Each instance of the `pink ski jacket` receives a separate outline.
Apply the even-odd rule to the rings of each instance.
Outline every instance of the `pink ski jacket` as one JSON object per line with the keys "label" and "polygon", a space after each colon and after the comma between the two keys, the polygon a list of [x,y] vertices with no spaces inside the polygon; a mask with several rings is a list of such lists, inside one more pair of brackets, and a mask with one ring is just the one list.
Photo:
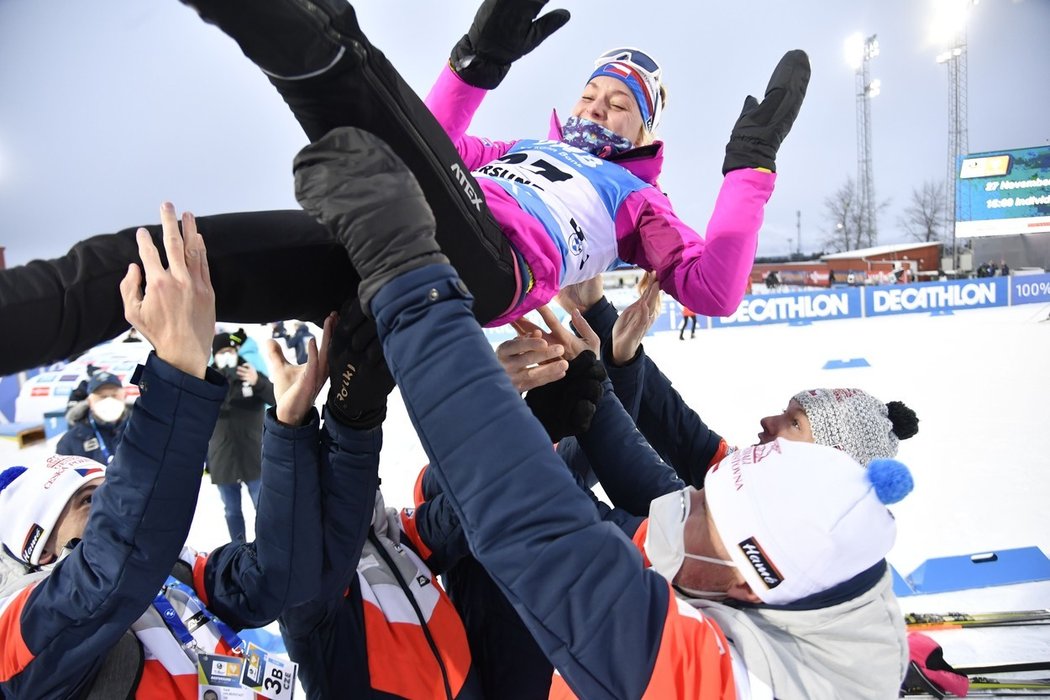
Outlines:
{"label": "pink ski jacket", "polygon": [[554,115],[548,140],[492,141],[465,133],[487,90],[467,85],[446,65],[425,101],[478,181],[492,214],[531,270],[531,287],[523,301],[487,325],[502,325],[550,301],[562,287],[591,278],[623,261],[656,272],[662,289],[687,307],[707,316],[728,316],[736,310],[745,292],[754,258],[765,205],[773,191],[776,175],[752,168],[732,171],[726,175],[704,238],[677,217],[668,198],[656,187],[663,156],[663,142],[632,150],[607,161],[560,142],[561,128]]}

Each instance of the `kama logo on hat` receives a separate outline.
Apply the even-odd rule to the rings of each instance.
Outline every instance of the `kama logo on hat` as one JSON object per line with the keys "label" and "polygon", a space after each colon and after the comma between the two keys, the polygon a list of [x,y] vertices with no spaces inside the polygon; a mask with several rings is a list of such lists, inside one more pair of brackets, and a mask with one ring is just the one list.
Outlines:
{"label": "kama logo on hat", "polygon": [[23,561],[30,562],[33,554],[39,543],[44,530],[39,524],[34,523],[27,534],[22,550],[22,557]]}
{"label": "kama logo on hat", "polygon": [[769,589],[775,588],[782,583],[784,579],[782,575],[769,559],[753,536],[743,541],[738,545],[760,578]]}

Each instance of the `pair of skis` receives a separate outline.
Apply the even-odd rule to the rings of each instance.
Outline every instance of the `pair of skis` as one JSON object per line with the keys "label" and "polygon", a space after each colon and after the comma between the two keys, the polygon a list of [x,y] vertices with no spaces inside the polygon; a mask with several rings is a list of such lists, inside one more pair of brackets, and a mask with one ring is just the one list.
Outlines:
{"label": "pair of skis", "polygon": [[922,613],[910,613],[905,615],[905,621],[909,631],[920,631],[962,628],[1046,624],[1050,624],[1050,609],[1038,609],[1034,610],[975,613],[951,612],[942,614]]}
{"label": "pair of skis", "polygon": [[[954,671],[969,678],[969,696],[1000,697],[1018,696],[1033,697],[1050,697],[1050,678],[1014,678],[997,676],[1003,674],[1050,670],[1050,660],[1025,663],[984,665],[980,666],[954,667]],[[916,632],[968,628],[1005,627],[1050,624],[1050,609],[976,613],[953,612],[940,614],[912,613],[905,615],[906,624],[909,632]],[[943,698],[947,695],[927,678],[916,664],[911,663],[901,695],[912,697],[924,697]]]}

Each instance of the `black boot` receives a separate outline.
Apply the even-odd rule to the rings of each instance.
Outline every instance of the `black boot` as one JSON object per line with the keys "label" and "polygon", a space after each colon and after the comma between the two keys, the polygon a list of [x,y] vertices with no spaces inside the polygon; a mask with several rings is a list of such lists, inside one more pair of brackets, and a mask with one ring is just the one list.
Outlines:
{"label": "black boot", "polygon": [[360,43],[348,36],[350,27],[357,22],[343,17],[353,17],[353,9],[343,0],[181,0],[196,11],[206,23],[215,25],[234,38],[244,53],[272,78],[295,80],[317,76],[333,68],[348,51],[360,50]]}
{"label": "black boot", "polygon": [[405,165],[382,140],[370,133],[353,127],[341,127],[330,132],[320,140],[306,147],[296,156],[293,166],[297,199],[306,211],[327,227],[346,248],[352,264],[360,275],[359,297],[362,309],[371,317],[369,302],[376,292],[388,281],[411,270],[427,265],[449,262],[435,240],[435,220],[415,178]]}

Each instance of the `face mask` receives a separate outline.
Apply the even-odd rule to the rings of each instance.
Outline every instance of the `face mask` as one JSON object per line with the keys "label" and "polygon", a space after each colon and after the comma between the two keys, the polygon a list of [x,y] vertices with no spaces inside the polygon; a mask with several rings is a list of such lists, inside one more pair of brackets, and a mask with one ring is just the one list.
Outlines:
{"label": "face mask", "polygon": [[595,122],[575,116],[570,116],[562,128],[562,141],[567,144],[581,149],[599,157],[606,158],[612,155],[625,152],[634,146],[632,141]]}
{"label": "face mask", "polygon": [[114,423],[122,417],[125,411],[125,404],[123,400],[113,397],[106,397],[95,402],[91,409],[92,414],[100,421],[104,423]]}
{"label": "face mask", "polygon": [[215,366],[219,369],[230,369],[234,368],[238,365],[239,357],[237,354],[226,352],[225,352],[215,355]]}
{"label": "face mask", "polygon": [[[653,500],[650,505],[648,529],[644,545],[645,551],[654,569],[671,583],[681,568],[685,558],[736,568],[735,562],[705,556],[692,554],[685,551],[684,534],[684,526],[691,510],[691,495],[697,491],[691,486],[684,489],[670,493]],[[703,591],[675,586],[681,591],[693,597],[702,598],[725,598],[725,591]]]}

